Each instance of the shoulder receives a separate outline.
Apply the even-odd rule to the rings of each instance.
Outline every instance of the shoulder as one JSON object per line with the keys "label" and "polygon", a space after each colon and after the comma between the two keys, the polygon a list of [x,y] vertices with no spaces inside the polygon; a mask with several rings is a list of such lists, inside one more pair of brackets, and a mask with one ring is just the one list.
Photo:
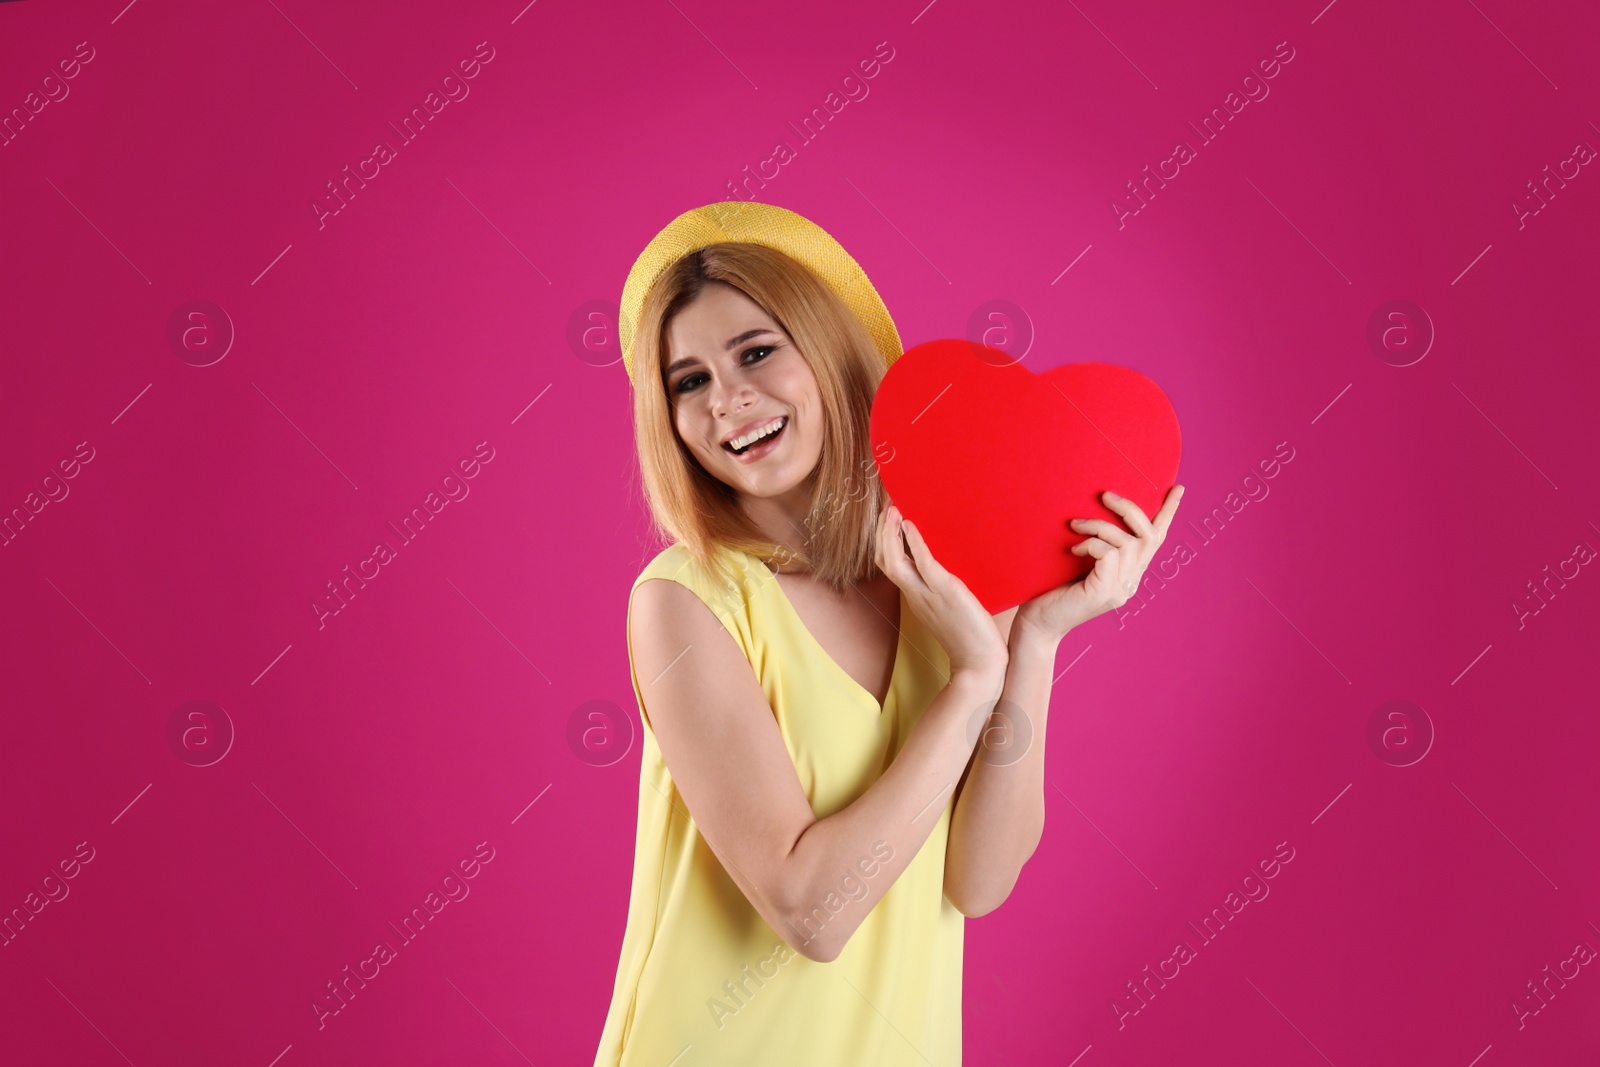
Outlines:
{"label": "shoulder", "polygon": [[[753,572],[767,570],[753,557],[725,546],[715,547],[710,562],[703,564],[696,560],[685,545],[674,543],[659,552],[643,567],[634,581],[630,593],[630,617],[634,612],[634,605],[644,601],[648,606],[646,610],[656,621],[669,624],[685,612],[694,610],[692,599],[668,588],[668,583],[686,588],[730,629],[739,629],[737,620],[747,617],[752,593],[760,587],[760,576]],[[653,579],[664,579],[641,596],[638,591]]]}
{"label": "shoulder", "polygon": [[[652,731],[664,707],[669,717],[677,717],[670,708],[702,709],[716,707],[731,692],[728,682],[742,672],[748,675],[757,647],[752,636],[747,602],[737,595],[728,595],[684,546],[675,544],[657,554],[639,572],[630,591],[625,622],[629,662],[642,719]],[[666,686],[655,686],[692,647],[697,651],[688,665],[672,672]],[[720,549],[713,558],[722,563],[724,554]]]}
{"label": "shoulder", "polygon": [[[685,643],[700,644],[704,651],[755,664],[761,660],[764,646],[758,594],[762,585],[759,573],[771,574],[756,556],[723,547],[714,551],[712,562],[726,570],[726,576],[715,575],[716,566],[702,566],[681,543],[662,550],[640,571],[630,592],[625,625],[630,658],[640,669],[653,673],[664,668],[685,650]],[[727,645],[714,636],[725,632],[732,641]]]}
{"label": "shoulder", "polygon": [[709,560],[699,562],[683,543],[674,543],[661,550],[641,569],[633,584],[634,589],[652,578],[664,578],[693,588],[698,592],[709,591],[723,597],[747,587],[759,588],[763,578],[770,578],[771,572],[755,556],[726,545],[714,545]]}
{"label": "shoulder", "polygon": [[673,543],[660,551],[643,567],[633,582],[634,589],[651,578],[663,578],[680,581],[687,576],[691,581],[693,576],[690,572],[697,570],[686,547],[680,543]]}

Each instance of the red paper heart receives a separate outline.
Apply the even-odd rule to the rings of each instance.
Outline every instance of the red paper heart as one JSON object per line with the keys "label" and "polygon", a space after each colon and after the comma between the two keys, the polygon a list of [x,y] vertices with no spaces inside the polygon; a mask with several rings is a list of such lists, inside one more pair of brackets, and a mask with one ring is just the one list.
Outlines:
{"label": "red paper heart", "polygon": [[1175,481],[1182,441],[1176,414],[1160,387],[1137,371],[1107,363],[1071,363],[1036,375],[997,349],[960,339],[930,341],[910,349],[889,367],[875,395],[869,420],[874,457],[891,502],[919,528],[934,558],[967,585],[990,613],[997,613],[1090,572],[1095,559],[1066,551],[1087,538],[1066,525],[1071,518],[1103,518],[1126,527],[1125,521],[1102,504],[1100,494],[1107,489],[1136,502],[1152,519]]}

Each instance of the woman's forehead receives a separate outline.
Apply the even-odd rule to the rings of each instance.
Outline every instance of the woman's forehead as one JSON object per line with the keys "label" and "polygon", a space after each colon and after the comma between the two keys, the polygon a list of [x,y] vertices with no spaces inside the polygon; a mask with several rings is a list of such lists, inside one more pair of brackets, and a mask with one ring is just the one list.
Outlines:
{"label": "woman's forehead", "polygon": [[705,295],[685,307],[667,324],[666,339],[672,365],[683,359],[731,352],[741,344],[761,334],[782,334],[781,326],[757,304],[735,291],[735,298],[706,299]]}

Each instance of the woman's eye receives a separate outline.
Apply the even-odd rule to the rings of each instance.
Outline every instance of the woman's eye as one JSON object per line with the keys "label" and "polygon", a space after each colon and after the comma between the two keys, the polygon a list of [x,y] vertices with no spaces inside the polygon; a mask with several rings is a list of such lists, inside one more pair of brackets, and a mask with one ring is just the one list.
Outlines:
{"label": "woman's eye", "polygon": [[[682,394],[697,388],[706,375],[702,373],[694,373],[681,378],[673,391]],[[741,355],[741,359],[756,353],[762,353],[757,359],[748,361],[745,365],[765,359],[775,350],[776,346],[758,346],[745,350]]]}

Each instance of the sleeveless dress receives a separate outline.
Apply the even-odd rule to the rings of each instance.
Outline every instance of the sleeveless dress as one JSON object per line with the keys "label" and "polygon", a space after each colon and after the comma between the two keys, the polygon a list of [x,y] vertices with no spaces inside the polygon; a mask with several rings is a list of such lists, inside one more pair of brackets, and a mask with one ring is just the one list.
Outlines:
{"label": "sleeveless dress", "polygon": [[[852,1067],[959,1067],[962,1055],[962,988],[964,917],[943,895],[943,870],[954,792],[914,859],[830,962],[817,962],[795,952],[750,903],[698,831],[656,745],[629,637],[629,660],[643,725],[636,845],[629,906],[614,989],[594,1067]],[[804,791],[818,819],[834,814],[856,800],[888,767],[922,713],[947,682],[948,655],[900,596],[901,630],[889,691],[884,706],[837,664],[806,629],[776,578],[757,555],[722,546],[738,579],[721,588],[676,544],[657,554],[631,587],[653,578],[671,579],[691,589],[718,617],[747,657],[772,710]],[[840,870],[825,907],[835,911],[853,895],[858,900],[878,863],[868,855]],[[807,933],[821,929],[829,915],[819,909]],[[877,860],[893,856],[888,844],[878,844]]]}

